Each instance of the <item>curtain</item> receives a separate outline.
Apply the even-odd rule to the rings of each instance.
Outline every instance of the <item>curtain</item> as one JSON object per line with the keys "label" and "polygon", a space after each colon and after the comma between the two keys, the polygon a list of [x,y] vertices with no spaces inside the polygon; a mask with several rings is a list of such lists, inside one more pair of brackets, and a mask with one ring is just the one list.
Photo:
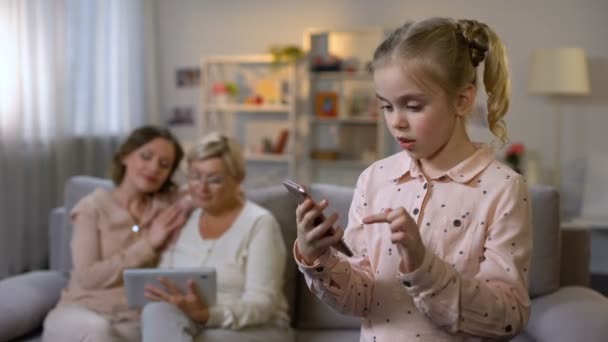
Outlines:
{"label": "curtain", "polygon": [[105,176],[112,156],[118,144],[131,129],[144,123],[156,123],[155,85],[152,42],[153,8],[143,0],[0,0],[0,137],[0,278],[12,274],[45,267],[48,261],[48,219],[51,208],[62,205],[63,184],[68,177],[78,174]]}

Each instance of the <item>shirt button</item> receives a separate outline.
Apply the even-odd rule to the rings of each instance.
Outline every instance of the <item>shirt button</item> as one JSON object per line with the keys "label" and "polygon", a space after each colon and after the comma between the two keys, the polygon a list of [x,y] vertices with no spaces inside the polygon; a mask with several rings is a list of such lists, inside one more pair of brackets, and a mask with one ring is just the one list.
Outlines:
{"label": "shirt button", "polygon": [[324,268],[321,266],[322,267],[318,267],[314,270],[317,272],[323,272]]}
{"label": "shirt button", "polygon": [[402,284],[407,287],[410,287],[411,285],[412,284],[408,281],[403,281]]}
{"label": "shirt button", "polygon": [[424,183],[423,188],[424,189],[426,190],[428,187],[428,183]]}
{"label": "shirt button", "polygon": [[414,216],[415,215],[418,215],[419,211],[418,207],[417,209],[416,207],[413,211]]}

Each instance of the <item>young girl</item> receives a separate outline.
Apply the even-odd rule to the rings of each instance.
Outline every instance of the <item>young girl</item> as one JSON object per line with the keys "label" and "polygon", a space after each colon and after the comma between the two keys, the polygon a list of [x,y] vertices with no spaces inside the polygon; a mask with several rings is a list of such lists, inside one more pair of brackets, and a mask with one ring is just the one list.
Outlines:
{"label": "young girl", "polygon": [[406,24],[390,35],[375,51],[372,69],[378,98],[390,131],[404,151],[374,163],[359,176],[349,212],[345,240],[355,255],[349,259],[329,248],[342,237],[343,229],[331,230],[338,217],[335,213],[316,227],[312,222],[329,204],[324,200],[317,204],[307,199],[296,211],[298,235],[294,250],[294,256],[311,290],[323,301],[338,311],[362,318],[361,341],[464,341],[513,337],[523,329],[529,316],[528,276],[531,253],[531,232],[527,187],[523,178],[495,160],[489,146],[471,142],[466,132],[465,121],[475,102],[477,87],[477,68],[483,61],[489,128],[502,142],[506,142],[506,130],[502,119],[509,106],[509,79],[504,45],[489,27],[476,21],[433,18]]}

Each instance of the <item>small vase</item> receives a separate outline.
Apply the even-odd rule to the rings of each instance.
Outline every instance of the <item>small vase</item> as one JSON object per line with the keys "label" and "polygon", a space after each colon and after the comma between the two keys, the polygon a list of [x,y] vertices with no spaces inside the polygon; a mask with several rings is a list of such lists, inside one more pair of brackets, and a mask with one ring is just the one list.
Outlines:
{"label": "small vase", "polygon": [[512,154],[514,155],[509,155],[506,157],[506,161],[509,166],[515,171],[518,173],[522,174],[521,163],[521,159],[519,155],[516,155]]}

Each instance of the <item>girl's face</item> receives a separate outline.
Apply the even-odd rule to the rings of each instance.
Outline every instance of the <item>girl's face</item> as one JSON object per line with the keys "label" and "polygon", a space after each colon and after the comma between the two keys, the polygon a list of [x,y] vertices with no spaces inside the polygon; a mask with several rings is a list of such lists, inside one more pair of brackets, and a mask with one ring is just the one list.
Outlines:
{"label": "girl's face", "polygon": [[378,99],[390,132],[400,145],[414,159],[430,159],[445,146],[453,134],[457,113],[454,105],[448,98],[444,91],[437,88],[432,91],[422,87],[407,75],[412,73],[407,69],[417,66],[405,65],[398,63],[390,63],[376,69],[374,73],[374,82]]}
{"label": "girl's face", "polygon": [[188,182],[190,195],[195,206],[207,211],[213,211],[217,212],[230,207],[234,202],[239,200],[240,192],[240,181],[230,175],[223,160],[219,158],[213,158],[205,160],[190,162],[188,173]]}
{"label": "girl's face", "polygon": [[142,192],[148,193],[157,192],[165,182],[170,173],[175,160],[175,151],[173,143],[166,139],[162,138],[155,138],[123,157],[122,161],[126,168],[123,182],[128,182],[138,190]]}

